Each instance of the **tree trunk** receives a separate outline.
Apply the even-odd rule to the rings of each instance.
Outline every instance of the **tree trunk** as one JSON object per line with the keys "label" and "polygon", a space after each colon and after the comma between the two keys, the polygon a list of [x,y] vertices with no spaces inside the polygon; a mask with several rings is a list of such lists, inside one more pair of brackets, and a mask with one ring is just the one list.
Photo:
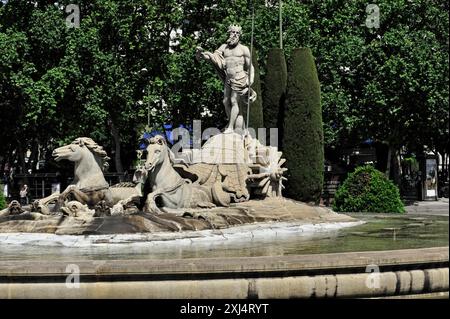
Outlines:
{"label": "tree trunk", "polygon": [[114,158],[116,170],[119,173],[123,173],[123,167],[121,159],[121,147],[120,136],[119,132],[112,119],[109,119],[108,121],[113,139],[114,145]]}
{"label": "tree trunk", "polygon": [[387,160],[388,144],[386,143],[381,142],[377,142],[373,145],[375,146],[376,154],[376,163],[375,168],[381,172],[385,172],[386,170],[387,165],[386,158]]}
{"label": "tree trunk", "polygon": [[20,173],[27,173],[26,168],[26,164],[25,160],[26,154],[26,150],[24,150],[22,145],[19,144],[18,149],[18,153],[20,164]]}
{"label": "tree trunk", "polygon": [[393,180],[395,184],[396,184],[399,188],[401,184],[402,170],[401,163],[400,152],[399,150],[395,150],[393,158]]}
{"label": "tree trunk", "polygon": [[7,156],[5,155],[2,159],[1,163],[0,164],[0,172],[2,175],[3,177],[3,175],[5,164],[7,161]]}
{"label": "tree trunk", "polygon": [[5,169],[6,163],[10,163],[8,161],[10,157],[10,146],[8,146],[0,164],[0,172],[2,175],[3,177],[3,173]]}
{"label": "tree trunk", "polygon": [[442,166],[442,171],[445,171],[446,155],[445,153],[441,153],[442,158],[442,162],[441,166],[442,164],[441,168]]}
{"label": "tree trunk", "polygon": [[392,151],[393,149],[391,145],[389,145],[387,156],[387,165],[386,169],[385,174],[387,177],[388,178],[390,178],[391,171],[391,167]]}
{"label": "tree trunk", "polygon": [[36,166],[38,158],[39,149],[39,145],[37,140],[35,138],[32,142],[32,147],[29,160],[28,163],[28,169],[31,169],[31,172],[35,172],[36,170]]}

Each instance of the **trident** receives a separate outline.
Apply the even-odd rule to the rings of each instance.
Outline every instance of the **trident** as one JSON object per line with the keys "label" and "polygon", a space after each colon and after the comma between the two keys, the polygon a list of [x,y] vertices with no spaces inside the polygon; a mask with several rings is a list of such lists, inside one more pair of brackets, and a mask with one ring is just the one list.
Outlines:
{"label": "trident", "polygon": [[252,2],[252,22],[251,35],[250,54],[250,60],[249,75],[249,79],[248,83],[249,83],[247,104],[246,125],[247,136],[249,133],[248,129],[249,127],[249,123],[250,103],[250,95],[251,89],[250,78],[252,69],[253,49],[254,29],[254,5]]}

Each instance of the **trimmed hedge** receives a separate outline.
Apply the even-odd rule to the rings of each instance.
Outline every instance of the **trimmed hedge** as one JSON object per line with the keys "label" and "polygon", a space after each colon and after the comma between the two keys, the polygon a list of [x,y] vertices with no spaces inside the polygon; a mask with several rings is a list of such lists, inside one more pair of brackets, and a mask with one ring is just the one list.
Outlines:
{"label": "trimmed hedge", "polygon": [[399,188],[381,172],[370,166],[363,166],[357,168],[354,172],[350,174],[336,193],[333,205],[334,210],[340,212],[362,212],[385,213],[404,213],[404,205],[400,198]]}
{"label": "trimmed hedge", "polygon": [[287,175],[286,195],[294,199],[309,202],[318,202],[322,193],[324,174],[324,153],[323,130],[320,85],[316,67],[312,53],[309,48],[293,49],[289,67],[284,122],[283,149],[288,170]]}
{"label": "trimmed hedge", "polygon": [[278,135],[281,140],[283,136],[283,120],[286,94],[287,76],[287,67],[283,50],[279,48],[274,48],[269,50],[267,58],[267,73],[264,79],[263,101],[264,123],[264,127],[268,128],[278,128]]}

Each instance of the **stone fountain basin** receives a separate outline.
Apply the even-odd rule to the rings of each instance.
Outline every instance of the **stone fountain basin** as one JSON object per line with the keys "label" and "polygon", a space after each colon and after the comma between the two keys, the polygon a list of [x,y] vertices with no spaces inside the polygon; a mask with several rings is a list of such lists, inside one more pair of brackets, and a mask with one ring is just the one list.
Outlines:
{"label": "stone fountain basin", "polygon": [[[187,210],[185,216],[170,213],[159,215],[157,220],[152,215],[141,212],[133,215],[82,218],[63,216],[50,216],[33,213],[29,213],[0,217],[0,233],[41,233],[61,235],[101,235],[124,234],[135,234],[150,233],[154,237],[162,236],[167,239],[176,239],[202,236],[198,231],[210,230],[210,231],[226,229],[234,226],[255,225],[262,223],[276,224],[281,222],[290,223],[294,226],[326,224],[351,223],[348,225],[357,225],[358,220],[343,214],[338,214],[327,208],[314,206],[284,198],[271,198],[263,200],[254,200],[237,204],[227,208],[220,207],[212,209]],[[166,222],[178,225],[179,229],[168,227]],[[149,240],[149,235],[139,235],[145,238]]]}
{"label": "stone fountain basin", "polygon": [[170,249],[196,246],[197,248],[218,245],[224,242],[229,246],[238,246],[244,242],[265,242],[273,240],[288,239],[294,237],[309,240],[326,235],[343,228],[361,225],[364,221],[308,224],[309,223],[298,222],[279,222],[250,224],[222,229],[194,231],[121,234],[109,234],[84,236],[76,235],[63,235],[36,233],[0,233],[0,242],[5,245],[16,245],[75,248],[86,248],[105,247],[113,249],[115,247],[120,250],[123,246],[131,249],[148,248],[157,249]]}
{"label": "stone fountain basin", "polygon": [[[354,218],[333,212],[325,208],[315,207],[289,200],[265,200],[237,205],[230,209],[219,209],[197,212],[205,217],[205,212],[221,220],[226,220],[221,214],[228,212],[228,223],[221,228],[207,228],[200,230],[188,230],[193,225],[208,225],[204,219],[190,217],[183,231],[168,231],[148,220],[146,215],[123,216],[98,218],[96,233],[89,235],[58,234],[54,232],[42,233],[0,233],[0,281],[0,298],[263,298],[380,297],[399,298],[448,297],[448,217],[436,217],[353,214]],[[111,221],[131,223],[130,219],[144,219],[154,227],[152,231],[129,233],[101,233]],[[80,289],[67,289],[68,266],[77,266],[80,271]],[[379,267],[380,287],[375,289],[367,284],[373,273],[367,270],[370,265]],[[62,218],[57,230],[64,230],[62,226],[72,218]],[[442,234],[439,240],[420,236]],[[0,225],[7,223],[21,221],[1,219]],[[421,227],[409,224],[423,222]],[[91,227],[93,221],[86,221]],[[84,231],[94,231],[85,227]],[[396,229],[395,237],[391,229]]]}

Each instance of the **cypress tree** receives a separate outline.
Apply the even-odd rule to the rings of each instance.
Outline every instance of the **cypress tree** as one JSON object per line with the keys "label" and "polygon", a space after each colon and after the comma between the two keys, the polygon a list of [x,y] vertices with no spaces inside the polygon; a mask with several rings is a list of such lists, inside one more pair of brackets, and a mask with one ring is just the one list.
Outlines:
{"label": "cypress tree", "polygon": [[283,121],[286,90],[287,78],[287,68],[283,49],[278,48],[273,48],[269,50],[267,58],[267,72],[264,80],[263,103],[264,128],[278,128],[279,146],[282,147],[281,143],[283,134]]}
{"label": "cypress tree", "polygon": [[320,85],[313,56],[309,48],[293,49],[289,67],[287,87],[283,145],[284,155],[287,160],[286,164],[288,168],[286,193],[289,197],[306,202],[318,202],[323,188],[323,177],[324,155],[322,114],[320,92]]}
{"label": "cypress tree", "polygon": [[[264,127],[262,102],[261,89],[260,72],[258,62],[258,56],[255,50],[253,50],[252,57],[252,62],[254,69],[254,80],[252,88],[257,94],[257,99],[253,102],[251,102],[250,107],[249,127],[254,128],[257,134],[259,128]],[[247,108],[247,99],[241,99],[240,104],[240,109],[245,121],[247,120],[246,116]]]}

